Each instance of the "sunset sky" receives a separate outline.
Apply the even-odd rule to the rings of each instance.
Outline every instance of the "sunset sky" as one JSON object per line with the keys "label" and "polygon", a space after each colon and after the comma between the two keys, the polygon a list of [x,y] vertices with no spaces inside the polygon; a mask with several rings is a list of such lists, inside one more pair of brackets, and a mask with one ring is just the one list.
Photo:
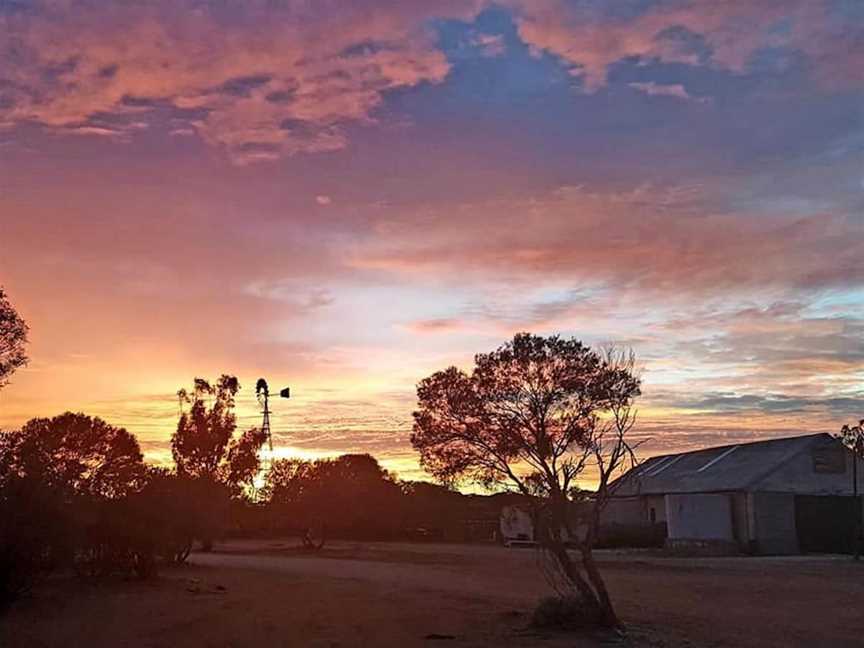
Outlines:
{"label": "sunset sky", "polygon": [[648,454],[764,437],[835,431],[864,416],[864,3],[857,0],[392,0],[143,0],[6,0],[0,3],[0,283],[31,328],[30,362],[0,394],[0,427],[70,409],[95,414],[138,435],[149,459],[164,462],[179,412],[175,392],[196,377],[235,373],[241,380],[240,419],[244,428],[259,421],[253,387],[258,376],[293,390],[292,400],[273,402],[274,442],[285,456],[370,451],[403,477],[420,476],[408,438],[417,381],[451,364],[469,367],[474,353],[493,349],[519,331],[573,335],[590,344],[616,343],[635,349],[645,380],[638,429]]}

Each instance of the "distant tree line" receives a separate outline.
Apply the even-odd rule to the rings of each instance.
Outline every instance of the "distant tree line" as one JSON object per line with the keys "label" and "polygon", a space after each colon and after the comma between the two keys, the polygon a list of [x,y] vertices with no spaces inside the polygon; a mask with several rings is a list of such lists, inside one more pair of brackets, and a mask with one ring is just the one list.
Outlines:
{"label": "distant tree line", "polygon": [[[196,541],[206,551],[224,534],[259,535],[298,535],[308,548],[319,548],[324,536],[363,539],[466,539],[465,521],[478,513],[469,506],[472,498],[434,484],[400,482],[367,454],[315,460],[283,459],[273,462],[257,489],[254,481],[263,473],[258,454],[267,438],[257,427],[237,435],[234,407],[240,384],[234,376],[224,375],[214,382],[196,378],[191,389],[177,392],[183,409],[171,441],[173,467],[147,465],[134,435],[99,418],[70,412],[51,418],[33,418],[18,430],[0,431],[0,609],[49,572],[67,570],[90,580],[117,573],[145,578],[155,574],[160,563],[184,563]],[[5,322],[0,328],[9,339],[2,347],[2,383],[25,361],[26,326],[0,292],[0,309]]]}
{"label": "distant tree line", "polygon": [[[145,464],[135,436],[96,417],[68,412],[53,418],[32,419],[19,430],[0,432],[0,598],[6,604],[31,587],[40,575],[67,569],[86,579],[121,574],[146,578],[155,574],[159,564],[185,562],[196,540],[203,550],[210,550],[214,541],[228,534],[271,537],[293,535],[306,540],[314,528],[317,543],[325,536],[367,540],[420,539],[443,540],[471,540],[467,520],[484,516],[492,526],[497,520],[497,509],[478,508],[473,498],[434,484],[399,481],[368,454],[315,460],[282,459],[272,463],[262,487],[254,492],[250,484],[258,469],[256,454],[246,451],[252,432],[210,447],[189,433],[192,417],[184,415],[172,440],[177,461],[172,469]],[[228,410],[217,416],[206,407],[207,430],[220,429]],[[179,450],[191,444],[196,451]]]}

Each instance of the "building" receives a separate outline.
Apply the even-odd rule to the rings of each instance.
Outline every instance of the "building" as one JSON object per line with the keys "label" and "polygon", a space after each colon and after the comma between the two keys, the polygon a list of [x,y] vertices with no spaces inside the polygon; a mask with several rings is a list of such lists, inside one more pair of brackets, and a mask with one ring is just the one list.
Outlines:
{"label": "building", "polygon": [[[856,515],[861,516],[862,508],[860,495],[857,504],[852,496],[853,454],[828,433],[717,447],[677,454],[652,457],[613,483],[613,496],[604,512],[603,525],[608,529],[654,528],[665,523],[667,546],[688,546],[725,551],[767,554],[786,554],[808,552],[847,552],[852,550]],[[864,463],[859,458],[857,467],[858,493],[864,493]]]}

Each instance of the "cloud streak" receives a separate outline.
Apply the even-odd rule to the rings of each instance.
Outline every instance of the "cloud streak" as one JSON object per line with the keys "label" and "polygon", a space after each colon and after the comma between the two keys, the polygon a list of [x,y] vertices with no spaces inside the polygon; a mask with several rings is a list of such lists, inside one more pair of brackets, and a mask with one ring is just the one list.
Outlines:
{"label": "cloud streak", "polygon": [[857,286],[864,278],[859,259],[862,243],[858,218],[827,214],[803,216],[739,213],[717,204],[711,196],[696,201],[680,189],[646,186],[627,191],[591,191],[579,186],[561,188],[547,195],[517,203],[466,203],[448,211],[422,210],[382,216],[375,225],[375,238],[358,249],[351,262],[356,266],[405,273],[454,273],[498,277],[507,281],[530,281],[542,277],[565,277],[574,283],[605,289],[687,295],[708,289],[717,295],[731,291],[761,291],[776,288],[814,289]]}

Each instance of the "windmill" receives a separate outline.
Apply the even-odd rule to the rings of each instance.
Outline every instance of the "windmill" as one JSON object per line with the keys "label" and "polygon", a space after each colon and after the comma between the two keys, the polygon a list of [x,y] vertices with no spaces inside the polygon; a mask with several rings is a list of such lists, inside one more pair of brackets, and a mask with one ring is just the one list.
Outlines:
{"label": "windmill", "polygon": [[[263,417],[261,429],[267,441],[270,453],[272,456],[273,446],[270,419],[271,410],[269,408],[269,396],[270,396],[268,384],[264,378],[259,378],[256,384],[256,397],[262,408],[262,413]],[[286,387],[280,391],[279,396],[286,399],[290,397],[290,388]]]}

